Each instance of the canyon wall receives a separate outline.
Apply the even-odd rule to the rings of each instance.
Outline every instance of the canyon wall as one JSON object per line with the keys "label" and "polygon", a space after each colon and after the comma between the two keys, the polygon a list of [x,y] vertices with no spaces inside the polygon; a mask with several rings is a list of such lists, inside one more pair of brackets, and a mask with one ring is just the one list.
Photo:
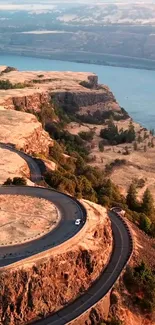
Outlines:
{"label": "canyon wall", "polygon": [[[45,72],[41,75],[38,75],[38,72],[26,72],[12,71],[7,74],[7,78],[13,85],[17,85],[20,82],[23,86],[22,90],[17,88],[14,89],[0,90],[0,105],[8,109],[14,109],[22,111],[36,113],[40,111],[43,105],[51,104],[51,108],[56,106],[67,110],[68,112],[73,113],[84,114],[93,113],[99,110],[102,112],[109,110],[122,115],[122,111],[113,94],[107,86],[98,84],[98,77],[94,74],[90,73],[58,72]],[[0,78],[2,82],[6,77],[3,74]]]}

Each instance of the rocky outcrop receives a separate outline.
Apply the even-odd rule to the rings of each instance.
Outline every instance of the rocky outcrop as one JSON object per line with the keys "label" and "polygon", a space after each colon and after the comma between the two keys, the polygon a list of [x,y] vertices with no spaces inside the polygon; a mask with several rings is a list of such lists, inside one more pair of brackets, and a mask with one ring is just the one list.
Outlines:
{"label": "rocky outcrop", "polygon": [[10,325],[13,324],[19,325],[40,317],[46,316],[50,313],[53,313],[60,309],[87,290],[104,269],[110,257],[112,250],[112,236],[111,225],[105,209],[90,202],[85,201],[83,202],[87,210],[88,216],[87,222],[83,229],[73,238],[67,242],[56,248],[35,256],[26,260],[17,263],[12,266],[2,270],[0,273],[0,286],[1,290],[0,305],[0,315],[2,315],[2,323]]}
{"label": "rocky outcrop", "polygon": [[8,110],[0,110],[0,142],[14,145],[19,149],[27,153],[43,154],[43,155],[47,156],[49,152],[49,146],[53,146],[53,142],[49,136],[48,133],[43,130],[41,123],[38,122],[37,118],[33,115],[25,113]]}
{"label": "rocky outcrop", "polygon": [[0,185],[1,185],[9,178],[19,177],[23,177],[30,178],[30,172],[27,163],[16,153],[6,149],[0,147]]}
{"label": "rocky outcrop", "polygon": [[[98,77],[94,74],[89,73],[61,72],[44,72],[41,74],[37,72],[28,72],[12,71],[7,74],[7,78],[11,83],[16,85],[20,82],[24,85],[24,89],[16,89],[0,90],[0,104],[6,108],[20,110],[22,111],[36,113],[41,110],[43,104],[52,104],[62,108],[72,113],[84,114],[93,113],[99,110],[102,112],[109,110],[117,113],[122,114],[120,107],[111,91],[106,86],[98,84]],[[0,76],[0,80],[4,80],[4,76]]]}
{"label": "rocky outcrop", "polygon": [[114,96],[111,91],[107,88],[103,88],[98,90],[92,89],[92,90],[74,91],[62,91],[54,93],[51,93],[52,101],[59,107],[61,107],[68,112],[72,113],[76,113],[83,114],[93,113],[98,110],[103,111],[111,110],[112,111],[120,112],[120,108],[116,101],[115,97]]}
{"label": "rocky outcrop", "polygon": [[40,93],[35,93],[31,95],[21,97],[19,96],[10,98],[10,104],[8,100],[8,105],[12,107],[14,109],[23,111],[28,112],[39,112],[41,109],[42,105],[47,104],[50,102],[50,96],[48,92],[44,92]]}

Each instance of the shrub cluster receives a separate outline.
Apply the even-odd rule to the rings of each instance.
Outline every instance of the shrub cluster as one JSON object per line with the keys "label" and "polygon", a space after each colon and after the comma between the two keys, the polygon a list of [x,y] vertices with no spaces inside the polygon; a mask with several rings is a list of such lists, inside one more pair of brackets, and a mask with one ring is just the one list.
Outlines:
{"label": "shrub cluster", "polygon": [[[126,164],[126,159],[117,159],[105,168],[105,172],[97,168],[89,166],[87,163],[89,162],[88,157],[90,150],[86,145],[84,140],[78,135],[72,135],[67,131],[63,130],[60,123],[53,123],[49,125],[48,130],[52,138],[56,140],[54,145],[50,150],[50,159],[55,161],[59,167],[57,171],[46,174],[46,182],[52,187],[62,191],[67,192],[76,197],[82,197],[98,203],[109,208],[113,206],[119,206],[126,211],[126,216],[137,225],[145,232],[149,235],[155,237],[155,226],[153,200],[151,194],[148,189],[145,191],[143,199],[140,204],[137,200],[136,188],[144,186],[145,181],[141,180],[136,180],[130,187],[126,198],[121,194],[117,186],[113,184],[111,180],[106,177],[110,174],[113,168]],[[92,134],[84,134],[84,138],[92,137]],[[63,154],[70,155],[67,157]],[[104,150],[103,146],[100,150]],[[130,127],[132,130],[132,123]]]}
{"label": "shrub cluster", "polygon": [[153,198],[149,190],[150,189],[146,189],[143,195],[142,202],[137,201],[137,188],[135,184],[135,182],[133,182],[129,187],[126,199],[126,203],[128,207],[131,211],[127,212],[127,217],[128,215],[129,219],[136,223],[139,227],[141,229],[149,235],[155,237],[155,222],[154,213],[155,215],[154,203]]}
{"label": "shrub cluster", "polygon": [[153,271],[143,262],[141,262],[141,264],[135,267],[127,267],[126,271],[124,275],[124,282],[128,290],[132,295],[132,297],[134,304],[138,306],[143,312],[144,313],[148,313],[152,314],[155,310],[155,275]]}
{"label": "shrub cluster", "polygon": [[94,131],[90,131],[86,132],[82,131],[81,133],[80,131],[78,135],[84,140],[90,142],[88,141],[92,141],[95,133]]}
{"label": "shrub cluster", "polygon": [[62,129],[61,127],[62,126],[57,123],[53,123],[53,124],[48,125],[46,129],[49,133],[51,137],[61,144],[64,149],[64,152],[69,155],[71,155],[76,152],[83,158],[85,159],[88,157],[90,150],[86,145],[83,139],[78,135],[73,135],[71,134],[67,131]]}
{"label": "shrub cluster", "polygon": [[117,126],[114,123],[112,119],[110,119],[108,123],[108,127],[101,130],[100,135],[102,138],[108,140],[109,144],[114,145],[125,143],[131,143],[136,140],[136,135],[134,127],[132,123],[133,122],[130,122],[128,130],[125,130],[125,131],[122,129],[119,131]]}
{"label": "shrub cluster", "polygon": [[4,90],[13,89],[21,89],[27,87],[27,85],[23,83],[19,83],[13,84],[8,80],[0,80],[0,89]]}
{"label": "shrub cluster", "polygon": [[13,179],[9,178],[5,181],[3,185],[7,186],[11,185],[20,186],[26,186],[27,184],[26,179],[22,177],[14,177]]}
{"label": "shrub cluster", "polygon": [[117,113],[112,110],[107,111],[103,111],[97,110],[96,111],[92,113],[93,112],[88,112],[88,114],[86,115],[78,115],[77,118],[80,121],[84,123],[95,124],[102,125],[100,124],[106,123],[106,121],[112,117],[114,121],[115,120],[117,121],[121,120],[124,120],[130,117],[128,115],[123,108],[120,113]]}

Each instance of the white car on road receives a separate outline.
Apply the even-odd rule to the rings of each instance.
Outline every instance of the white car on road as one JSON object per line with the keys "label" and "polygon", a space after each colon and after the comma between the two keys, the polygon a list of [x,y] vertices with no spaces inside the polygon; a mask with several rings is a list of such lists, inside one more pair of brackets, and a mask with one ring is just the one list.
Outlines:
{"label": "white car on road", "polygon": [[81,221],[81,219],[76,219],[75,221],[75,225],[78,225],[76,226],[80,225]]}

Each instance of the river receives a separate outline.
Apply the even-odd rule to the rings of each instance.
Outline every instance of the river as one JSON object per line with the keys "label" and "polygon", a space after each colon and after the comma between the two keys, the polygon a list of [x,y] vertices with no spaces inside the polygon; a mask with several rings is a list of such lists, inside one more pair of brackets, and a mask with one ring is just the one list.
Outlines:
{"label": "river", "polygon": [[126,68],[105,66],[81,63],[70,62],[62,61],[57,61],[46,59],[34,58],[21,56],[9,55],[0,55],[0,65],[14,66],[20,70],[28,71],[34,70],[53,71],[80,71],[93,72],[97,74],[99,78],[99,82],[108,85],[111,89],[120,105],[125,108],[135,121],[150,129],[155,127],[155,71],[139,69]]}

